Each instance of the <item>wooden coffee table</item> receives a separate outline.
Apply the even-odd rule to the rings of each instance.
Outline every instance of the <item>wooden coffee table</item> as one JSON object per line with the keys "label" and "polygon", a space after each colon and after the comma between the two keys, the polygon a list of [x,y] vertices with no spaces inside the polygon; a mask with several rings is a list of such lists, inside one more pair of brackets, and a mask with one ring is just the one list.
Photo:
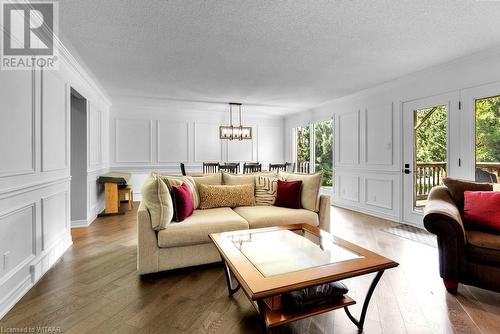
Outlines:
{"label": "wooden coffee table", "polygon": [[[351,321],[362,331],[369,302],[375,288],[385,270],[396,267],[398,263],[339,238],[317,228],[306,224],[292,225],[210,234],[211,239],[220,253],[224,266],[230,296],[241,288],[258,312],[263,327],[266,331],[272,327],[337,309],[343,308]],[[368,274],[377,272],[367,292],[359,319],[355,318],[347,307],[357,302],[346,295],[332,303],[293,313],[286,313],[280,306],[280,295],[284,293],[326,283]]]}

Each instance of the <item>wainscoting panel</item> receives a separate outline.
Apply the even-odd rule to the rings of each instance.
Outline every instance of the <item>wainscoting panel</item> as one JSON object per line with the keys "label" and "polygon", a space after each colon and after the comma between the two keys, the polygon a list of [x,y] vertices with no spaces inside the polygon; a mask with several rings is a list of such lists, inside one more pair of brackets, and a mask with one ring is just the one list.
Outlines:
{"label": "wainscoting panel", "polygon": [[69,196],[67,191],[64,191],[41,198],[42,221],[41,219],[42,239],[42,251],[46,250],[54,245],[54,242],[58,240],[61,234],[67,233],[69,228],[68,224],[70,220],[68,207],[69,203]]}
{"label": "wainscoting panel", "polygon": [[337,179],[338,185],[338,192],[341,199],[350,201],[355,202],[359,202],[360,198],[360,180],[359,176],[351,175],[343,174],[345,175],[338,175]]}
{"label": "wainscoting panel", "polygon": [[219,137],[219,128],[217,124],[207,123],[194,123],[194,156],[195,162],[214,161],[223,161],[222,150],[222,143]]}
{"label": "wainscoting panel", "polygon": [[43,73],[42,94],[42,171],[46,172],[49,171],[66,169],[68,165],[67,149],[68,141],[68,121],[67,102],[68,98],[66,82],[53,71],[47,71]]}
{"label": "wainscoting panel", "polygon": [[389,210],[394,210],[394,183],[391,178],[369,177],[365,177],[365,203],[372,206]]}
{"label": "wainscoting panel", "polygon": [[365,161],[366,165],[376,165],[393,166],[393,140],[394,136],[393,121],[393,112],[392,103],[385,105],[376,105],[371,108],[365,108]]}
{"label": "wainscoting panel", "polygon": [[116,119],[116,161],[123,163],[150,163],[153,161],[152,156],[152,121],[143,119]]}
{"label": "wainscoting panel", "polygon": [[284,162],[284,151],[283,146],[284,144],[283,131],[282,127],[272,126],[259,126],[257,129],[258,138],[257,136],[258,150],[258,160],[262,162]]}
{"label": "wainscoting panel", "polygon": [[183,162],[189,161],[189,128],[187,122],[157,121],[157,133],[158,162],[164,163]]}
{"label": "wainscoting panel", "polygon": [[254,139],[250,140],[234,141],[227,141],[227,160],[236,162],[255,161],[254,156]]}
{"label": "wainscoting panel", "polygon": [[338,158],[337,165],[355,165],[359,163],[360,148],[359,127],[360,126],[359,119],[360,112],[358,111],[337,115],[337,120],[335,129],[337,133],[337,145],[336,145]]}
{"label": "wainscoting panel", "polygon": [[[0,177],[31,173],[35,170],[34,132],[35,112],[33,101],[33,86],[34,74],[30,71],[2,71],[2,76],[5,79],[0,80],[0,100],[2,104],[2,110],[0,114],[0,156]],[[23,94],[20,94],[20,87],[23,87]]]}
{"label": "wainscoting panel", "polygon": [[36,212],[35,211],[36,203],[30,203],[14,209],[15,210],[0,214],[0,256],[3,256],[0,260],[0,287],[3,280],[4,282],[4,277],[14,273],[24,264],[34,258],[36,250],[35,237]]}
{"label": "wainscoting panel", "polygon": [[92,169],[97,167],[101,165],[101,136],[101,113],[97,107],[91,103],[89,103],[88,114],[88,119],[89,131],[88,138],[89,162],[89,167]]}

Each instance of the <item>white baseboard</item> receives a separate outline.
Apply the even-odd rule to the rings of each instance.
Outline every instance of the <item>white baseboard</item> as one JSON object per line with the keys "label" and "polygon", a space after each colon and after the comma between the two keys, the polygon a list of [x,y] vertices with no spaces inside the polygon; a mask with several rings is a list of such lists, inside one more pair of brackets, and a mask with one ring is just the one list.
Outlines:
{"label": "white baseboard", "polygon": [[73,220],[75,221],[71,221],[71,228],[81,228],[89,226],[89,224],[87,220]]}
{"label": "white baseboard", "polygon": [[2,319],[14,306],[30,289],[34,285],[32,282],[32,276],[28,275],[17,285],[15,289],[14,289],[6,296],[0,301],[0,319]]}
{"label": "white baseboard", "polygon": [[[4,298],[0,300],[0,319],[4,317],[14,306],[43,276],[46,272],[50,270],[53,266],[67,250],[71,247],[72,243],[71,235],[68,233],[63,233],[59,239],[55,242],[51,248],[43,252],[21,268],[17,269],[17,272],[25,271],[30,273],[29,275],[24,277],[20,283],[13,289]],[[17,275],[13,274],[11,278],[15,279]]]}

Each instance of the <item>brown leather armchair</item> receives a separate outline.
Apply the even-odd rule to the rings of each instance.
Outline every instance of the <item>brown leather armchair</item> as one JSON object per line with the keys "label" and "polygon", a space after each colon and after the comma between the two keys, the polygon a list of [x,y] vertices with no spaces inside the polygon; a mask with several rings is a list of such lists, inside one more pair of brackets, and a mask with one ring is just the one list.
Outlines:
{"label": "brown leather armchair", "polygon": [[453,199],[446,186],[439,186],[433,188],[430,192],[424,214],[424,226],[430,232],[437,235],[439,254],[439,264],[440,274],[448,291],[454,295],[457,291],[458,283],[465,284],[500,292],[500,235],[490,233],[469,228],[463,221],[461,211]]}

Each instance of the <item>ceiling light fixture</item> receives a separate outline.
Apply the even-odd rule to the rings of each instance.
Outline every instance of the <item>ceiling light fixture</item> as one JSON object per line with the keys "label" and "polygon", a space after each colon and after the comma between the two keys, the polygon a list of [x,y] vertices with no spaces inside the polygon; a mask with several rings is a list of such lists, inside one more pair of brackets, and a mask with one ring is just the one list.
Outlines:
{"label": "ceiling light fixture", "polygon": [[[242,115],[241,103],[229,103],[229,109],[230,125],[221,125],[219,128],[219,139],[235,140],[252,139],[252,127],[243,126],[241,121]],[[233,109],[237,107],[239,112],[239,126],[233,126],[232,116],[233,110]]]}

